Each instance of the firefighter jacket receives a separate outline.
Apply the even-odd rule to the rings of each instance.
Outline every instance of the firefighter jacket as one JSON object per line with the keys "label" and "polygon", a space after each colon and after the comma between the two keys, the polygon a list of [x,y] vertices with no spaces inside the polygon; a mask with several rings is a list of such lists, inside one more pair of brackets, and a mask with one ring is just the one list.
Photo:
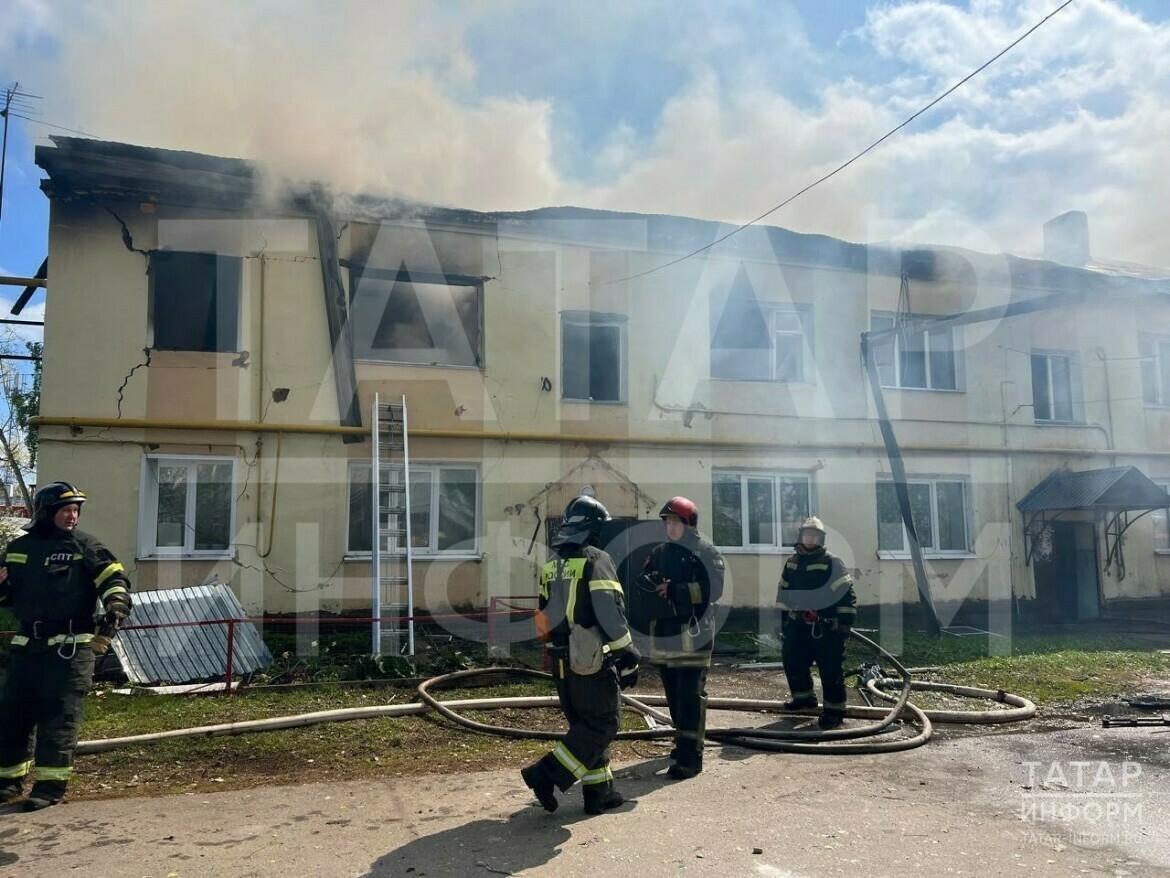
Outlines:
{"label": "firefighter jacket", "polygon": [[714,637],[712,609],[723,595],[726,573],[725,561],[719,550],[692,528],[687,528],[680,540],[663,542],[652,550],[643,567],[642,587],[649,588],[668,582],[665,600],[668,612],[656,614],[651,626],[653,657],[656,661],[668,661],[676,653],[711,652]]}
{"label": "firefighter jacket", "polygon": [[130,594],[130,584],[122,565],[97,538],[79,530],[65,531],[41,520],[26,534],[12,540],[3,557],[8,576],[0,586],[0,605],[9,607],[21,624],[21,630],[12,640],[12,647],[27,646],[31,639],[44,640],[51,646],[71,638],[78,642],[90,642],[94,633],[96,602],[106,600],[116,594]]}
{"label": "firefighter jacket", "polygon": [[830,620],[838,619],[851,627],[856,617],[856,598],[851,575],[840,560],[822,546],[810,551],[798,546],[795,554],[788,558],[783,568],[777,594],[777,605],[783,618],[798,618],[814,611],[819,619]]}
{"label": "firefighter jacket", "polygon": [[543,567],[540,580],[539,609],[544,617],[550,646],[568,647],[571,630],[578,626],[593,630],[599,635],[604,652],[611,655],[632,645],[632,638],[627,624],[624,596],[612,559],[606,552],[592,545],[564,545],[555,550],[563,554],[555,554]]}

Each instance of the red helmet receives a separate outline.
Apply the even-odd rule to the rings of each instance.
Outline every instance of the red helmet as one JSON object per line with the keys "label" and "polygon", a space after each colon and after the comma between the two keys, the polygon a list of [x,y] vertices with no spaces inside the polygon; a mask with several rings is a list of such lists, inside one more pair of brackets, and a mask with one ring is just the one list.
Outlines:
{"label": "red helmet", "polygon": [[696,504],[687,498],[680,496],[676,496],[668,501],[659,512],[659,517],[663,518],[668,515],[676,516],[689,526],[698,527],[698,510]]}

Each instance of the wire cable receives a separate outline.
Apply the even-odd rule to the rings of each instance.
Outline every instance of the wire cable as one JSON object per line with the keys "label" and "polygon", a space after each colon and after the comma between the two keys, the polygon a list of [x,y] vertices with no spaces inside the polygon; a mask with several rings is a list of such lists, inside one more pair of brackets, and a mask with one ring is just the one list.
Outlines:
{"label": "wire cable", "polygon": [[1066,1],[1039,21],[998,53],[857,154],[755,218],[733,229],[700,248],[650,269],[624,277],[606,281],[590,282],[599,286],[623,282],[643,277],[680,263],[713,248],[742,231],[758,223],[819,185],[843,171],[931,109],[990,66],[1022,42],[1056,15],[1072,4],[1075,0]]}

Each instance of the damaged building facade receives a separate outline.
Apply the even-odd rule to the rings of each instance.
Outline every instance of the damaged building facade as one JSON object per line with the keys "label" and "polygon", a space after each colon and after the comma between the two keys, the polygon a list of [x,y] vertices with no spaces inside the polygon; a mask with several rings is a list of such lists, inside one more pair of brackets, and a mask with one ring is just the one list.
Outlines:
{"label": "damaged building facade", "polygon": [[[799,522],[811,512],[826,520],[831,548],[855,569],[859,601],[890,621],[922,600],[890,454],[861,353],[863,332],[905,475],[928,591],[945,625],[959,611],[998,626],[1024,616],[1091,619],[1120,602],[1170,598],[1170,542],[1160,485],[1170,483],[1170,292],[1165,281],[1098,268],[942,249],[903,251],[754,226],[710,247],[731,228],[699,220],[563,208],[501,215],[279,190],[243,161],[69,138],[37,150],[51,204],[39,462],[41,478],[74,480],[88,492],[87,517],[145,590],[226,581],[249,612],[367,611],[371,604],[370,418],[373,399],[408,401],[416,609],[437,614],[487,608],[491,599],[534,595],[549,527],[575,494],[591,489],[617,519],[614,553],[627,571],[655,530],[660,504],[680,493],[698,502],[702,527],[728,558],[733,606],[766,611]],[[968,313],[980,320],[924,321]]]}

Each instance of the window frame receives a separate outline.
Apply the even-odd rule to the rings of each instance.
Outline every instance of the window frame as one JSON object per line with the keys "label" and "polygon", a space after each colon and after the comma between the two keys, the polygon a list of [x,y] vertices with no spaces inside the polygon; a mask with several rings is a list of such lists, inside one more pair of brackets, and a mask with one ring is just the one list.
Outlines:
{"label": "window frame", "polygon": [[[810,303],[794,303],[762,302],[757,300],[753,303],[768,320],[768,338],[769,344],[768,375],[748,377],[716,374],[715,351],[732,349],[716,348],[714,336],[710,339],[709,348],[710,376],[712,380],[784,384],[810,384],[815,382],[814,325],[814,309]],[[779,362],[777,339],[781,335],[799,338],[801,343],[800,352],[799,377],[782,377],[778,374]],[[795,315],[800,323],[800,331],[782,330],[778,325],[780,317]],[[717,329],[717,321],[711,327],[712,337]]]}
{"label": "window frame", "polygon": [[[149,346],[151,350],[204,353],[238,353],[242,348],[245,279],[244,260],[240,257],[210,251],[166,249],[150,251],[148,268],[149,278],[148,320]],[[215,258],[216,264],[216,285],[210,292],[212,315],[216,317],[216,342],[212,347],[178,347],[171,344],[161,344],[159,339],[160,289],[159,273],[169,262],[176,261],[181,257]],[[223,264],[232,264],[235,277],[234,313],[227,316],[219,314],[219,302],[223,294],[219,288],[219,282],[224,273]],[[219,342],[219,318],[227,320],[235,335],[230,344]],[[190,274],[194,269],[188,266],[184,272]],[[166,290],[168,285],[164,282],[161,287]],[[185,266],[178,266],[181,273]]]}
{"label": "window frame", "polygon": [[[235,557],[237,509],[234,490],[237,473],[237,460],[235,456],[171,454],[151,453],[143,455],[141,464],[137,537],[137,559],[144,560],[230,559]],[[226,547],[222,549],[195,549],[193,543],[195,506],[197,497],[197,468],[200,464],[231,465],[230,485],[233,489],[229,494],[229,535]],[[157,537],[159,506],[157,468],[164,464],[188,466],[189,472],[184,523],[184,545],[180,547],[158,546]],[[189,490],[192,484],[191,473],[196,473],[194,482],[196,490]]]}
{"label": "window frame", "polygon": [[[1033,420],[1038,424],[1083,424],[1085,419],[1083,395],[1080,371],[1076,353],[1071,351],[1040,349],[1033,349],[1030,354],[1029,366],[1032,383]],[[1054,391],[1054,371],[1052,367],[1054,358],[1066,361],[1067,365],[1069,404],[1069,419],[1056,417],[1056,409]],[[1040,418],[1035,383],[1036,362],[1040,358],[1044,359],[1047,384],[1048,404],[1051,417]]]}
{"label": "window frame", "polygon": [[[564,310],[560,316],[560,358],[561,400],[570,403],[582,403],[604,405],[628,405],[628,354],[629,322],[628,315],[615,312]],[[618,335],[617,353],[618,385],[618,399],[609,399],[584,398],[567,395],[569,382],[565,380],[568,364],[566,357],[566,330],[568,326],[592,328],[616,328]]]}
{"label": "window frame", "polygon": [[[784,479],[804,481],[807,494],[807,509],[793,524],[798,528],[814,507],[816,502],[816,483],[814,477],[806,470],[758,470],[730,467],[715,467],[711,473],[712,509],[711,540],[722,552],[732,554],[791,554],[794,550],[795,539],[790,543],[784,541],[785,522],[782,517],[783,509],[781,490]],[[720,478],[738,477],[740,486],[740,517],[741,541],[739,545],[722,544],[716,543],[715,525],[716,483]],[[775,518],[773,540],[769,543],[749,543],[750,535],[749,495],[748,484],[750,480],[770,480],[772,484],[772,510]]]}
{"label": "window frame", "polygon": [[[1170,555],[1170,508],[1151,510],[1150,516],[1153,533],[1153,549],[1155,555]],[[1170,491],[1170,478],[1155,478],[1151,480],[1156,484]],[[1164,536],[1158,532],[1164,530]]]}
{"label": "window frame", "polygon": [[[421,285],[471,288],[474,292],[477,312],[474,341],[467,339],[475,363],[459,363],[417,359],[394,359],[372,355],[374,351],[394,349],[373,347],[372,341],[370,346],[360,346],[355,330],[354,345],[354,359],[362,363],[484,370],[485,366],[485,297],[484,278],[440,272],[417,271],[404,269],[394,270],[366,266],[343,260],[341,264],[349,270],[349,288],[347,296],[352,322],[358,327],[372,326],[375,336],[395,284],[408,282],[412,287]],[[359,316],[357,295],[363,278],[388,285],[386,298],[381,300],[381,312],[371,321],[364,320],[364,311]],[[429,350],[424,348],[403,348],[400,350]],[[460,320],[460,330],[466,328]],[[453,307],[458,311],[452,298]]]}
{"label": "window frame", "polygon": [[1141,333],[1138,338],[1139,350],[1141,397],[1144,408],[1170,408],[1170,336]]}
{"label": "window frame", "polygon": [[[956,327],[950,326],[935,328],[926,326],[914,332],[915,336],[921,334],[923,339],[923,352],[926,386],[904,384],[902,346],[903,333],[895,333],[871,347],[873,357],[878,358],[880,348],[889,345],[891,349],[891,363],[886,367],[876,360],[881,386],[889,389],[951,393],[962,393],[966,391],[964,365]],[[954,378],[954,387],[933,387],[935,366],[930,343],[931,334],[944,331],[948,332],[951,368]],[[870,332],[890,331],[895,328],[897,315],[890,312],[870,311]],[[913,321],[934,319],[936,315],[910,314],[905,319]],[[893,383],[887,383],[886,371],[893,368]],[[888,321],[890,325],[881,329],[875,325],[879,321]]]}
{"label": "window frame", "polygon": [[[935,546],[920,545],[923,557],[934,559],[960,559],[973,557],[973,515],[970,480],[967,476],[945,475],[907,477],[907,486],[926,485],[930,487],[931,531],[932,541],[936,541],[939,532],[938,484],[960,484],[963,489],[963,520],[966,549],[940,549]],[[875,516],[877,528],[877,558],[885,560],[905,560],[911,556],[905,524],[900,521],[901,537],[901,549],[883,548],[882,541],[881,500],[879,493],[882,485],[894,485],[893,478],[878,478],[875,482]]]}
{"label": "window frame", "polygon": [[[412,556],[436,560],[453,559],[478,559],[482,557],[482,511],[483,489],[481,467],[475,463],[452,462],[410,461],[411,480],[417,479],[420,473],[429,473],[431,486],[428,513],[427,546],[413,546]],[[441,493],[439,489],[441,472],[446,470],[467,470],[474,474],[475,496],[474,507],[474,547],[470,549],[438,549],[438,516]],[[372,515],[372,499],[369,495],[372,462],[367,459],[352,459],[347,461],[346,499],[345,560],[368,560],[372,554],[372,549],[354,549],[350,541],[354,523],[353,518],[354,500],[352,493],[356,470],[365,470],[367,491],[361,505],[367,516]],[[418,534],[412,529],[412,537],[417,538]]]}

